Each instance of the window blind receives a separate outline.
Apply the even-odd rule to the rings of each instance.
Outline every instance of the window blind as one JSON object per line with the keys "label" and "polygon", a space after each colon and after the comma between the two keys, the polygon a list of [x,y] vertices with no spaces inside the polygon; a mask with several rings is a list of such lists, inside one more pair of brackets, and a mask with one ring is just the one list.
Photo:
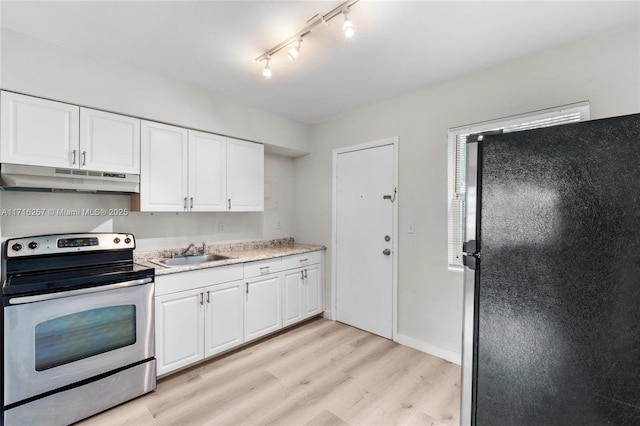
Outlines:
{"label": "window blind", "polygon": [[582,102],[484,122],[449,129],[448,136],[448,268],[454,270],[462,270],[462,244],[464,240],[465,218],[466,172],[466,141],[469,134],[501,129],[506,133],[565,124],[589,119],[590,114],[589,101]]}

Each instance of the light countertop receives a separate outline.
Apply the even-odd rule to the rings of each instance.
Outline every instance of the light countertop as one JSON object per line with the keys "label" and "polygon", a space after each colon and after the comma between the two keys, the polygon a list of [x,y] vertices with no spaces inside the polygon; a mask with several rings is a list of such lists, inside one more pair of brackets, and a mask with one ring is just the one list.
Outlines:
{"label": "light countertop", "polygon": [[[256,261],[322,250],[326,250],[326,247],[321,245],[303,244],[296,243],[293,238],[282,238],[284,239],[266,240],[225,244],[217,244],[207,245],[207,253],[218,254],[230,257],[227,259],[191,265],[167,266],[158,262],[160,259],[169,258],[171,249],[140,252],[134,252],[134,261],[138,264],[155,268],[156,276],[175,273]],[[177,254],[185,247],[172,249]]]}

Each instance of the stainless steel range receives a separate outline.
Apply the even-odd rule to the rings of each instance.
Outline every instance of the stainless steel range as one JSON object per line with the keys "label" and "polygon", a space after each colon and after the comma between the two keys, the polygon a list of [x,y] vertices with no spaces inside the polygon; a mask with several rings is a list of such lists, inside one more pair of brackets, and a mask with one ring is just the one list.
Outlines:
{"label": "stainless steel range", "polygon": [[131,234],[90,233],[50,235],[9,239],[4,245],[5,277],[2,290],[3,304],[2,327],[3,351],[2,376],[2,417],[5,425],[43,424],[69,424],[153,390],[156,386],[153,303],[154,289],[154,269],[137,265],[133,263],[134,238]]}

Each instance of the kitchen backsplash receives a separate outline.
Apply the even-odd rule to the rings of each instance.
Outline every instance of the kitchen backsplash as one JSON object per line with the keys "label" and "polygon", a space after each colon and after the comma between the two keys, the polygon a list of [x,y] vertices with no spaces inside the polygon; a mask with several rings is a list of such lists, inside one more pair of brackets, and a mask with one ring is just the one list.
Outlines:
{"label": "kitchen backsplash", "polygon": [[232,213],[228,212],[146,213],[129,211],[130,199],[129,195],[0,191],[0,237],[2,241],[12,237],[71,232],[128,232],[135,234],[138,250],[150,250],[185,246],[194,241],[210,243],[236,241],[250,241],[288,237],[294,234],[293,162],[290,158],[274,155],[265,155],[265,212]]}
{"label": "kitchen backsplash", "polygon": [[142,213],[129,211],[129,196],[121,195],[69,194],[17,192],[1,192],[0,197],[0,228],[3,240],[14,237],[55,233],[78,232],[129,232],[135,235],[138,249],[148,250],[185,245],[195,240],[199,242],[240,241],[282,237],[290,235],[291,231],[283,228],[270,230],[264,225],[265,213],[260,212],[254,213]]}
{"label": "kitchen backsplash", "polygon": [[[265,240],[246,241],[242,242],[214,244],[207,244],[207,253],[213,253],[222,254],[227,253],[274,248],[291,247],[295,247],[295,240],[292,236],[285,238],[280,238]],[[160,258],[166,258],[171,256],[170,250],[177,252],[186,247],[165,247],[164,249],[144,251],[137,250],[135,255],[138,260],[148,260]],[[200,248],[199,242],[194,241],[196,248]]]}

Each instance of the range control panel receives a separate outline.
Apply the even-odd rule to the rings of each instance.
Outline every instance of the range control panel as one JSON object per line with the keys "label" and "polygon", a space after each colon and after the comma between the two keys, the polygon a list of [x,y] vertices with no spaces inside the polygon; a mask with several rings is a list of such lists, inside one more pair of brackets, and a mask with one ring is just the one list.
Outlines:
{"label": "range control panel", "polygon": [[17,238],[7,240],[6,245],[6,257],[9,258],[67,253],[91,251],[106,251],[128,249],[135,249],[135,240],[132,234],[114,233],[88,233],[86,234],[59,234]]}

